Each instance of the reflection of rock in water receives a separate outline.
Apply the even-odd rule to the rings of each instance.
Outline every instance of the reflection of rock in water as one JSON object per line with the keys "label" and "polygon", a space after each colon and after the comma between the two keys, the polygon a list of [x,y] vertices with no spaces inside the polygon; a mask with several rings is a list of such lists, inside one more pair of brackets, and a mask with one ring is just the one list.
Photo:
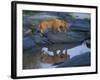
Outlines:
{"label": "reflection of rock in water", "polygon": [[52,64],[59,63],[65,61],[65,60],[70,58],[70,56],[66,54],[62,54],[51,56],[50,56],[47,54],[42,54],[41,57],[41,62],[43,63]]}
{"label": "reflection of rock in water", "polygon": [[43,63],[40,63],[42,69],[43,68],[52,68],[57,67],[52,65],[52,64]]}
{"label": "reflection of rock in water", "polygon": [[63,54],[56,56],[58,55],[54,56],[49,56],[47,55],[43,56],[45,55],[41,56],[39,52],[38,53],[30,54],[32,53],[26,54],[24,52],[23,61],[23,69],[32,69],[45,68],[50,68],[55,67],[51,65],[57,63],[62,62],[70,57],[66,55],[63,55]]}
{"label": "reflection of rock in water", "polygon": [[[34,69],[43,68],[47,67],[48,65],[49,67],[47,68],[52,67],[54,66],[49,66],[50,65],[52,64],[42,64],[40,58],[40,53],[41,49],[43,47],[45,46],[42,46],[41,47],[41,48],[37,49],[37,50],[30,49],[28,50],[23,51],[23,69]],[[46,47],[48,47],[50,51],[53,51],[58,49],[62,50],[66,48],[66,49],[74,47],[79,44],[54,44],[52,45],[47,45]],[[57,58],[56,58],[55,62],[56,64],[58,60],[60,63],[61,60]],[[54,59],[53,61],[50,62],[53,63]],[[44,67],[44,66],[45,66],[45,67]]]}
{"label": "reflection of rock in water", "polygon": [[28,54],[24,54],[23,59],[23,69],[33,69],[40,68],[40,53],[36,53],[32,54],[30,53]]}

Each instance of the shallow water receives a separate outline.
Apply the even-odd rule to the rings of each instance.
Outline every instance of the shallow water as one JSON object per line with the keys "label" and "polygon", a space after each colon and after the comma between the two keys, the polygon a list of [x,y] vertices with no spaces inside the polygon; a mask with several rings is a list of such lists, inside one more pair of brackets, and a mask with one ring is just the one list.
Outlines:
{"label": "shallow water", "polygon": [[[39,48],[35,50],[35,48],[32,48],[28,50],[24,51],[23,52],[23,69],[33,69],[46,68],[52,68],[56,67],[51,65],[53,64],[50,64],[42,63],[40,59],[40,52],[42,47],[45,47],[43,46],[39,46],[41,47],[37,47]],[[48,45],[44,46],[49,48],[49,51],[54,51],[60,49],[60,50],[67,49],[74,47],[80,44],[71,44],[65,43],[67,44],[56,44]]]}

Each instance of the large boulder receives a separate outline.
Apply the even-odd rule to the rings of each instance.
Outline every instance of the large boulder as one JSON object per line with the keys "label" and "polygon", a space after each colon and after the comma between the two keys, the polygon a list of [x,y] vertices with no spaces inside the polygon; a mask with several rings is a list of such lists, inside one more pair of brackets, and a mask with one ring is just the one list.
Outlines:
{"label": "large boulder", "polygon": [[87,37],[86,33],[82,32],[77,32],[72,31],[68,32],[58,32],[56,33],[48,32],[47,35],[48,40],[52,42],[53,43],[75,43],[76,41],[76,43],[79,42],[80,42],[86,39]]}
{"label": "large boulder", "polygon": [[[72,22],[71,20],[72,18],[72,16],[67,13],[53,12],[55,13],[49,12],[40,12],[42,13],[38,13],[34,15],[28,16],[30,15],[24,15],[23,18],[23,24],[24,30],[23,28],[24,41],[23,39],[25,47],[23,48],[27,48],[34,44],[40,44],[39,45],[43,44],[42,45],[50,43],[50,44],[55,43],[79,43],[85,40],[86,39],[90,38],[90,23],[82,19],[76,19],[72,20]],[[64,18],[66,15],[66,21],[68,16],[69,17],[69,21],[71,21],[70,26],[70,29],[66,32],[53,32],[49,30],[45,31],[45,32],[42,37],[41,34],[35,30],[38,30],[38,25],[32,26],[32,22],[40,22],[40,21],[49,19],[54,18]],[[31,44],[32,42],[33,44]],[[26,45],[27,44],[29,45]]]}

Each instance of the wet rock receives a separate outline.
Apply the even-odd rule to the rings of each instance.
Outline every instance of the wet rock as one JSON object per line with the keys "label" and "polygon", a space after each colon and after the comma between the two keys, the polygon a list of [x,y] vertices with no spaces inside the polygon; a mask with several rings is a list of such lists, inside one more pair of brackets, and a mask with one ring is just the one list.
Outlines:
{"label": "wet rock", "polygon": [[75,19],[75,20],[71,22],[70,30],[71,28],[71,30],[82,31],[86,31],[84,32],[89,31],[90,31],[90,23],[82,19]]}
{"label": "wet rock", "polygon": [[27,36],[32,34],[32,30],[28,28],[24,28],[23,31],[23,36]]}
{"label": "wet rock", "polygon": [[39,30],[39,26],[32,26],[31,29],[34,30]]}
{"label": "wet rock", "polygon": [[34,41],[29,37],[24,37],[23,40],[23,49],[28,49],[34,47],[36,45]]}
{"label": "wet rock", "polygon": [[36,44],[41,44],[39,45],[44,44],[48,44],[48,42],[49,42],[47,38],[42,36],[40,33],[37,33],[31,36],[34,41]]}
{"label": "wet rock", "polygon": [[58,32],[56,33],[48,32],[47,37],[49,40],[50,41],[53,43],[71,43],[80,42],[87,38],[86,33],[82,32],[77,32],[72,31],[68,32]]}
{"label": "wet rock", "polygon": [[[68,17],[69,15],[65,13],[63,13],[63,15],[60,14],[62,13],[53,13],[52,15],[52,11],[50,14],[50,12],[48,13],[44,12],[42,13],[41,13],[31,16],[24,15],[23,18],[24,34],[25,36],[29,36],[31,39],[32,40],[29,44],[33,41],[35,44],[40,44],[38,45],[45,44],[49,44],[58,43],[56,44],[61,43],[79,43],[83,41],[88,38],[90,38],[90,23],[84,20],[80,19],[74,19],[71,23],[69,31],[65,32],[56,32],[58,31],[52,32],[50,28],[50,30],[46,30],[44,34],[43,35],[42,37],[41,34],[35,30],[38,30],[38,25],[33,26],[30,24],[34,21],[41,22],[39,21],[53,18],[60,18],[61,16],[65,17],[63,16],[67,15]],[[27,33],[30,34],[28,33],[32,32],[32,34],[31,35],[26,35]],[[23,44],[26,44],[28,41],[26,41],[26,39],[23,41],[26,42],[26,43]],[[59,14],[60,17],[58,17]],[[34,33],[33,35],[33,31]]]}
{"label": "wet rock", "polygon": [[90,56],[91,55],[90,52],[86,52],[86,53],[76,56],[71,59],[67,60],[62,63],[56,66],[59,67],[73,67],[78,66],[76,67],[81,66],[90,66],[90,61],[91,63],[90,59],[91,61]]}

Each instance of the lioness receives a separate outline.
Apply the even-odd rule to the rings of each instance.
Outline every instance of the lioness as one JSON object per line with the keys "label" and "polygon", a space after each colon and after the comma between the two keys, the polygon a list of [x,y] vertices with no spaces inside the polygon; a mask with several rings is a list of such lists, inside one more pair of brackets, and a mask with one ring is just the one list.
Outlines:
{"label": "lioness", "polygon": [[55,31],[56,30],[60,32],[63,31],[65,31],[69,28],[68,23],[68,22],[63,21],[65,20],[57,19],[52,19],[48,20],[40,22],[39,27],[40,32],[43,33],[44,33],[44,31],[50,28]]}

